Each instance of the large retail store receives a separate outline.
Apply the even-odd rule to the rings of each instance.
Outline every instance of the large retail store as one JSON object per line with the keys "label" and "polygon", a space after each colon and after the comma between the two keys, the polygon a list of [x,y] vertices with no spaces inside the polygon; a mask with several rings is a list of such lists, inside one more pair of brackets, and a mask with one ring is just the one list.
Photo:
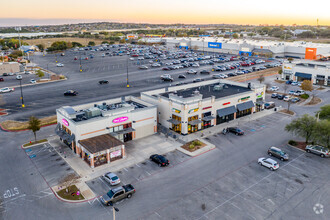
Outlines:
{"label": "large retail store", "polygon": [[114,161],[125,157],[125,142],[151,135],[157,132],[157,107],[134,97],[129,96],[120,98],[91,103],[77,106],[65,106],[57,109],[57,122],[56,133],[64,143],[68,145],[70,148],[93,168],[94,167]]}
{"label": "large retail store", "polygon": [[158,123],[180,134],[185,135],[204,129],[246,116],[262,110],[265,97],[265,86],[258,86],[230,81],[217,79],[191,84],[164,88],[141,93],[141,99],[147,102],[158,106]]}

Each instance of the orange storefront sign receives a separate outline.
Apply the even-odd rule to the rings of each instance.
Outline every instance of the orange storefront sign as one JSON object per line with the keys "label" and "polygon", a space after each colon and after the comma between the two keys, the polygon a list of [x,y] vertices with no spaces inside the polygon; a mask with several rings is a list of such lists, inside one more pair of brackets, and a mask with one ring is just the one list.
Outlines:
{"label": "orange storefront sign", "polygon": [[316,57],[317,48],[306,48],[305,53],[305,59],[313,60],[317,58]]}

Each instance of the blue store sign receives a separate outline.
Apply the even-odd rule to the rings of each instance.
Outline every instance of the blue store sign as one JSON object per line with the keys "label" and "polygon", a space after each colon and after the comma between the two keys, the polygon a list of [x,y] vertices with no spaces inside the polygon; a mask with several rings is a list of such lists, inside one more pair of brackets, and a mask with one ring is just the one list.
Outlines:
{"label": "blue store sign", "polygon": [[222,43],[212,42],[208,42],[208,48],[217,48],[221,49],[222,47]]}

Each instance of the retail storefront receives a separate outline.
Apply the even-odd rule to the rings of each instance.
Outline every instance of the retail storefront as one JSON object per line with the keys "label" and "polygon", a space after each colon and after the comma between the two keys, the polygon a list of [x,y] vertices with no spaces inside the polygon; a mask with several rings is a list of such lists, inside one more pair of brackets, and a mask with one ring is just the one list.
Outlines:
{"label": "retail storefront", "polygon": [[[67,106],[57,109],[57,118],[58,124],[56,128],[56,133],[64,143],[68,145],[76,154],[86,161],[90,161],[92,154],[95,165],[101,165],[107,162],[110,162],[122,157],[124,154],[123,149],[119,155],[119,147],[110,145],[104,146],[105,149],[91,149],[82,141],[91,139],[104,135],[108,135],[112,137],[112,142],[115,142],[114,139],[122,143],[154,134],[157,132],[157,107],[151,104],[130,96],[121,98],[102,101],[103,102],[92,103],[76,106]],[[106,160],[106,153],[109,153],[109,160]],[[89,145],[92,145],[90,140]]]}
{"label": "retail storefront", "polygon": [[[179,86],[174,86],[167,88],[150,91],[141,93],[141,99],[158,106],[158,123],[182,135],[187,135],[217,125],[234,120],[238,117],[243,117],[247,115],[252,114],[256,111],[255,106],[257,99],[263,103],[265,96],[265,87],[258,85],[251,85],[220,79],[222,80],[212,80],[191,84]],[[263,108],[263,104],[259,104],[258,111]]]}

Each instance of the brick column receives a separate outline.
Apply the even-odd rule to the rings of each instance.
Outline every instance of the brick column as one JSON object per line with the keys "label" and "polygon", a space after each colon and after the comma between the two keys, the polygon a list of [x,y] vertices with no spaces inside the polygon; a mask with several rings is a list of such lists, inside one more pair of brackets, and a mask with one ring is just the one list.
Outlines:
{"label": "brick column", "polygon": [[110,150],[107,150],[106,156],[107,158],[107,162],[109,165],[110,161]]}
{"label": "brick column", "polygon": [[80,151],[81,151],[79,147],[77,146],[79,145],[74,144],[76,148],[76,154],[79,155],[80,155]]}
{"label": "brick column", "polygon": [[91,168],[94,168],[94,155],[92,154],[90,154],[91,159],[90,160],[90,164]]}
{"label": "brick column", "polygon": [[85,154],[85,152],[83,151],[81,151],[81,156],[84,160]]}
{"label": "brick column", "polygon": [[236,111],[234,114],[234,119],[236,119]]}

